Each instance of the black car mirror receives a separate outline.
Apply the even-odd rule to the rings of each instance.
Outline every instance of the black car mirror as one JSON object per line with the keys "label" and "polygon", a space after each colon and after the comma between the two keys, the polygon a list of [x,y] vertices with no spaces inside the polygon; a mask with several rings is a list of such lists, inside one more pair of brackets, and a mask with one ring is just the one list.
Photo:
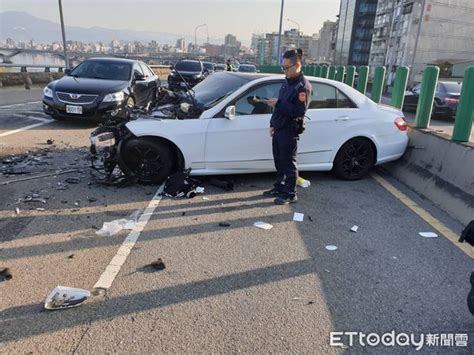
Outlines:
{"label": "black car mirror", "polygon": [[136,81],[143,81],[145,80],[145,76],[141,74],[138,74],[138,73],[134,75],[135,82]]}
{"label": "black car mirror", "polygon": [[65,69],[64,72],[65,75],[69,75],[71,73],[71,69]]}

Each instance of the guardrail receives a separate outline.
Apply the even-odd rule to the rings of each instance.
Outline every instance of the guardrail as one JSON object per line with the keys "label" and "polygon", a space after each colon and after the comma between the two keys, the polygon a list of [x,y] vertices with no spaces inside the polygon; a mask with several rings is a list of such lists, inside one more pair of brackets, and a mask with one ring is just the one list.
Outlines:
{"label": "guardrail", "polygon": [[[460,99],[454,124],[454,129],[451,140],[459,142],[468,142],[471,134],[474,116],[474,66],[466,68]],[[369,66],[361,66],[357,68],[350,66],[305,65],[303,69],[306,75],[330,79],[339,81],[357,89],[361,93],[366,94],[369,70]],[[415,127],[420,128],[425,128],[429,127],[439,73],[439,66],[428,65],[424,70],[415,122]],[[396,72],[393,88],[391,92],[390,105],[402,110],[408,81],[409,71],[408,67],[400,66]],[[378,66],[374,71],[375,75],[372,81],[371,99],[378,103],[381,101],[382,94],[386,85],[385,83],[386,69],[384,66]],[[281,68],[278,66],[267,66],[258,66],[259,72],[270,73],[281,73]],[[357,80],[353,79],[357,74]]]}

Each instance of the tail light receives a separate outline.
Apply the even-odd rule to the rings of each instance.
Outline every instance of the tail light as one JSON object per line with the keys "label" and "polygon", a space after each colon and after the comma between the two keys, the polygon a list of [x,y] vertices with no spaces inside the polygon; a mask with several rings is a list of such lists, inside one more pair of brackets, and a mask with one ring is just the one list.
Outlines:
{"label": "tail light", "polygon": [[459,98],[445,98],[444,100],[447,105],[452,105],[459,104]]}
{"label": "tail light", "polygon": [[406,121],[405,121],[403,117],[397,117],[394,122],[395,126],[401,131],[407,131],[408,125]]}

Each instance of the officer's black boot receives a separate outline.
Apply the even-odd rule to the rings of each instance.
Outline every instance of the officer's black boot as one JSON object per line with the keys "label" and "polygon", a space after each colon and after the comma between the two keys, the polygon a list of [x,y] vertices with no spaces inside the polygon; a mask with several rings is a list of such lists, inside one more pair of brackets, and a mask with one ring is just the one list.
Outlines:
{"label": "officer's black boot", "polygon": [[471,289],[467,299],[468,307],[472,315],[474,315],[474,273],[473,271],[470,278],[471,288]]}
{"label": "officer's black boot", "polygon": [[286,205],[297,202],[297,195],[295,194],[284,194],[274,200],[274,203],[278,205]]}

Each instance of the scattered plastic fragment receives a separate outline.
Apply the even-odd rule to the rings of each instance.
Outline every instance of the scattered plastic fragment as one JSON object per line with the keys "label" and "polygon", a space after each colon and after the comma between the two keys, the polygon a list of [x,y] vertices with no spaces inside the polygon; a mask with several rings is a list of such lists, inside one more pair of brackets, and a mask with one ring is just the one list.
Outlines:
{"label": "scattered plastic fragment", "polygon": [[209,200],[209,198],[207,197],[203,197],[203,200]]}
{"label": "scattered plastic fragment", "polygon": [[73,259],[75,256],[75,254],[70,254],[68,257],[68,259]]}
{"label": "scattered plastic fragment", "polygon": [[327,245],[325,248],[330,251],[334,251],[338,249],[337,246],[333,245]]}
{"label": "scattered plastic fragment", "polygon": [[224,222],[220,222],[219,225],[221,227],[229,227],[230,225],[230,223]]}
{"label": "scattered plastic fragment", "polygon": [[273,228],[273,225],[260,221],[256,222],[254,224],[255,227],[266,230],[269,230]]}
{"label": "scattered plastic fragment", "polygon": [[293,221],[302,222],[304,219],[304,214],[295,212],[294,214]]}
{"label": "scattered plastic fragment", "polygon": [[88,202],[96,202],[97,200],[97,198],[91,197],[87,197]]}
{"label": "scattered plastic fragment", "polygon": [[303,177],[298,177],[297,180],[297,185],[304,188],[308,188],[311,184],[311,182],[302,178]]}
{"label": "scattered plastic fragment", "polygon": [[357,233],[359,227],[356,225],[355,225],[351,227],[350,231],[356,233]]}
{"label": "scattered plastic fragment", "polygon": [[45,211],[45,208],[36,208],[37,211]]}
{"label": "scattered plastic fragment", "polygon": [[435,233],[431,232],[420,232],[419,235],[425,238],[435,238],[439,236]]}
{"label": "scattered plastic fragment", "polygon": [[49,145],[52,145],[54,142],[54,140],[50,138],[51,139],[47,139],[46,143]]}
{"label": "scattered plastic fragment", "polygon": [[112,236],[118,233],[124,229],[133,229],[137,223],[141,210],[137,210],[131,215],[130,215],[129,219],[120,219],[114,220],[110,222],[104,222],[102,228],[96,231],[96,234],[102,236],[106,237],[108,236]]}
{"label": "scattered plastic fragment", "polygon": [[89,291],[82,289],[61,286],[57,286],[47,297],[43,308],[50,310],[63,309],[77,307],[89,298],[91,295]]}
{"label": "scattered plastic fragment", "polygon": [[15,212],[17,216],[20,212],[20,209],[17,207],[16,206],[15,211]]}
{"label": "scattered plastic fragment", "polygon": [[34,176],[18,179],[11,180],[3,182],[2,181],[2,185],[7,185],[13,183],[31,180],[40,179],[46,177],[54,176],[59,175],[67,174],[71,173],[76,172],[79,170],[77,169],[72,169],[74,170],[59,171],[52,173]]}

